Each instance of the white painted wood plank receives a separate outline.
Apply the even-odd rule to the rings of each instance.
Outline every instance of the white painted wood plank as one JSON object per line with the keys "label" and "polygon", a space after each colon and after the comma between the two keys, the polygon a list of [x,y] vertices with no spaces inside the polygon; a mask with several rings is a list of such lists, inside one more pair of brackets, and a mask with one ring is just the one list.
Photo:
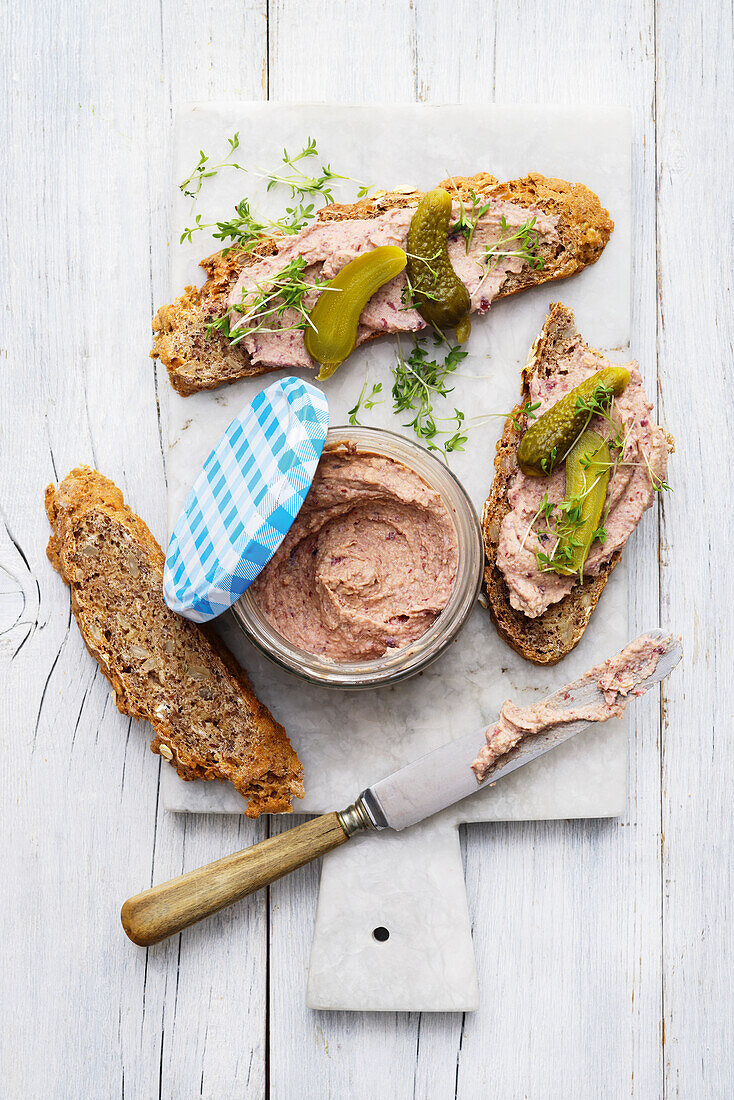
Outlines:
{"label": "white painted wood plank", "polygon": [[[631,801],[625,823],[472,828],[467,841],[468,877],[485,1006],[472,1018],[308,1014],[302,1002],[318,871],[305,871],[273,889],[271,988],[272,1093],[275,1097],[368,1094],[367,1079],[394,1095],[459,1096],[662,1094],[661,1013],[666,1014],[665,1081],[669,1095],[726,1095],[731,1092],[729,871],[731,824],[723,779],[731,770],[726,697],[732,657],[727,513],[720,510],[721,441],[730,438],[731,328],[725,232],[731,224],[724,106],[731,95],[730,14],[721,4],[705,17],[686,0],[652,9],[618,0],[590,17],[586,5],[552,0],[529,6],[431,2],[270,2],[271,96],[286,99],[580,101],[632,103],[639,137],[634,175],[640,236],[635,258],[633,347],[650,383],[655,352],[653,107],[658,116],[661,413],[679,439],[671,470],[677,492],[665,503],[661,598],[654,526],[648,517],[629,557],[638,579],[630,629],[644,628],[662,608],[664,622],[693,640],[684,669],[666,689],[663,789],[664,867],[660,862],[660,745],[652,706],[636,717],[631,745]],[[7,273],[10,310],[3,314],[0,460],[0,663],[3,672],[2,775],[7,884],[0,906],[11,949],[2,969],[3,1058],[9,1095],[47,1096],[49,1079],[68,1095],[115,1095],[124,1083],[127,1095],[264,1095],[265,905],[257,900],[144,956],[117,932],[117,907],[127,892],[252,840],[261,827],[223,819],[180,822],[155,812],[158,763],[149,756],[146,733],[119,716],[68,620],[68,597],[42,557],[47,531],[39,505],[42,486],[79,460],[95,461],[119,482],[159,536],[165,532],[157,396],[147,356],[149,310],[169,292],[165,259],[170,109],[179,100],[263,95],[266,27],[263,3],[159,6],[150,2],[101,11],[92,3],[4,7],[3,129],[7,170],[0,261]],[[692,406],[687,385],[703,369],[707,383]],[[658,94],[654,102],[654,22],[657,26]],[[709,259],[694,266],[704,240]]]}
{"label": "white painted wood plank", "polygon": [[[228,1095],[258,1098],[266,1093],[267,948],[267,895],[261,894],[179,937],[175,975],[167,966],[161,1086],[161,1097],[176,1098],[198,1094],[215,1100]],[[181,229],[170,224],[171,181],[171,122],[177,106],[192,101],[264,98],[267,88],[267,3],[263,0],[227,0],[211,7],[163,0],[161,11],[163,83],[169,106],[159,119],[166,155],[154,165],[156,176],[151,185],[160,213],[151,219],[153,267],[152,304],[171,300],[171,285],[165,243]],[[164,815],[163,820],[175,829],[182,842],[180,869],[162,870],[155,877],[159,881],[253,843],[267,834],[267,824],[232,818],[219,824],[212,816],[186,820],[174,815]],[[157,364],[163,408],[169,389],[166,372]],[[158,515],[165,528],[165,504]]]}
{"label": "white painted wood plank", "polygon": [[291,0],[269,0],[269,99],[287,102],[309,102],[382,103],[414,101],[416,85],[413,0],[358,0],[349,4],[341,0],[308,0],[302,3]]}
{"label": "white painted wood plank", "polygon": [[171,98],[261,93],[266,31],[263,5],[220,7],[220,13],[248,37],[248,62],[228,50],[226,64],[214,65],[226,35],[222,22],[191,4],[163,12],[153,2],[101,10],[94,3],[5,7],[3,120],[8,181],[3,192],[3,263],[11,306],[2,315],[4,362],[2,401],[0,648],[3,740],[2,791],[7,884],[0,903],[13,948],[2,968],[2,1060],[7,1095],[126,1096],[220,1096],[235,1086],[241,1095],[262,1096],[265,1088],[265,898],[147,953],[132,946],[121,933],[118,908],[128,893],[259,838],[264,827],[231,819],[183,822],[158,810],[159,761],[148,750],[149,731],[116,713],[108,689],[70,624],[68,592],[44,558],[48,529],[42,509],[42,488],[80,461],[92,462],[117,481],[160,539],[165,535],[165,494],[155,374],[149,356],[151,307],[169,292],[164,263],[169,193],[168,154]]}
{"label": "white painted wood plank", "polygon": [[[467,836],[467,879],[472,903],[483,1009],[466,1020],[458,1078],[458,1096],[509,1095],[581,1097],[628,1094],[648,1098],[661,1092],[660,1051],[659,717],[653,704],[630,711],[629,803],[626,818],[617,822],[506,826],[497,834],[487,831],[484,845],[475,829]],[[634,242],[631,352],[639,359],[651,396],[656,388],[654,268],[655,238],[654,137],[651,107],[654,73],[652,6],[618,2],[596,11],[592,20],[580,19],[576,5],[535,4],[531,20],[525,7],[504,6],[497,25],[495,93],[498,99],[629,104],[634,111],[633,196]],[[650,514],[631,542],[627,559],[631,577],[630,636],[658,622],[657,522]],[[487,1061],[488,1045],[501,1056]]]}
{"label": "white painted wood plank", "polygon": [[663,740],[663,830],[664,1060],[666,1096],[730,1097],[734,1089],[732,977],[734,970],[732,851],[734,844],[730,788],[734,768],[732,670],[733,664],[731,596],[734,579],[731,550],[733,530],[728,483],[732,451],[732,270],[731,107],[733,90],[732,7],[721,3],[702,10],[682,2],[657,5],[658,83],[656,102],[659,200],[659,337],[662,408],[679,444],[674,493],[664,501],[662,570],[664,623],[683,634],[686,646],[682,672],[665,688]]}
{"label": "white painted wood plank", "polygon": [[[322,1097],[358,1097],[368,1100],[383,1100],[387,1097],[442,1097],[454,1095],[456,1060],[461,1023],[460,1014],[368,1013],[311,1011],[305,1008],[304,998],[316,904],[319,870],[314,864],[271,886],[270,1076],[272,1100],[287,1100],[300,1095],[306,1100],[318,1100]],[[274,820],[274,833],[289,827],[290,823]]]}
{"label": "white painted wood plank", "polygon": [[[454,1017],[422,1017],[421,1028],[430,1020],[432,1043],[423,1063],[428,1095],[446,1095],[446,1064],[455,1065],[457,1096],[587,1096],[612,1084],[641,1096],[655,1095],[660,1085],[659,772],[656,708],[650,707],[634,724],[632,759],[633,794],[627,823],[521,826],[469,830],[467,839],[469,891],[484,999],[482,1011],[460,1022]],[[557,4],[547,3],[528,21],[526,10],[484,8],[479,31],[472,6],[416,4],[417,95],[437,102],[470,99],[631,103],[636,109],[635,198],[641,231],[635,280],[633,345],[655,392],[654,253],[654,147],[649,109],[653,89],[652,10],[617,4],[592,29],[558,18]],[[375,1093],[384,1085],[381,1062],[392,1063],[398,1096],[410,1084],[404,1051],[405,1038],[419,1029],[412,1017],[389,1018],[359,1019],[362,1041],[358,1048],[343,1042],[356,1018],[334,1014],[308,1027],[279,964],[279,935],[287,935],[291,953],[299,893],[292,881],[277,888],[286,897],[273,916],[271,966],[274,980],[273,1025],[286,1018],[283,1034],[298,1034],[298,1068],[280,1054],[274,1037],[272,1080],[286,1096],[297,1078],[315,1081],[325,1060],[321,1035],[327,1035],[330,1052],[339,1043],[340,1062],[327,1064],[332,1092],[346,1093],[365,1061],[377,1067]],[[630,628],[643,628],[657,619],[658,604],[655,518],[636,538],[635,560],[638,588]],[[606,1050],[588,1042],[594,1033],[603,1034]],[[292,68],[288,76],[294,83],[309,78]],[[522,82],[517,79],[517,57],[522,56]],[[544,63],[547,54],[558,60],[552,67]],[[307,959],[303,942],[296,958]]]}
{"label": "white painted wood plank", "polygon": [[[143,268],[140,296],[133,281],[121,288],[119,252],[99,249],[99,241],[118,240],[121,227],[146,205],[145,178],[130,157],[130,129],[123,125],[123,111],[133,77],[129,68],[113,89],[98,69],[80,71],[79,56],[84,49],[107,59],[100,28],[82,27],[81,12],[62,15],[39,5],[27,12],[16,6],[7,42],[12,53],[3,105],[11,108],[7,138],[10,166],[3,224],[9,226],[4,270],[14,270],[10,313],[4,314],[7,367],[3,397],[3,511],[17,544],[22,547],[40,590],[40,607],[33,610],[31,635],[15,659],[4,668],[3,733],[16,752],[4,755],[2,803],[10,810],[6,836],[10,889],[3,893],[4,926],[18,930],[9,967],[3,969],[7,1082],[10,1095],[43,1096],[53,1079],[64,1092],[108,1095],[120,1092],[125,1073],[129,1088],[152,1081],[156,1055],[139,1064],[140,1047],[156,1051],[162,1014],[162,991],[146,979],[144,957],[134,959],[119,935],[115,913],[128,876],[150,878],[158,765],[146,759],[146,743],[110,705],[110,694],[69,625],[68,595],[43,558],[48,529],[40,504],[44,483],[79,460],[94,460],[97,442],[109,472],[130,490],[124,471],[127,440],[120,440],[112,467],[101,410],[87,400],[85,382],[104,368],[110,356],[95,358],[111,334],[102,310],[113,300],[125,301],[134,325],[149,296],[146,227],[129,234],[127,262]],[[107,406],[108,428],[113,429],[116,406],[134,393],[134,360],[125,346],[118,355]],[[138,406],[138,443],[150,453],[149,468],[162,474],[154,402]],[[107,187],[127,168],[129,196],[116,208]],[[90,1059],[90,1043],[107,1053],[103,1060]],[[141,37],[152,31],[149,22],[140,19]],[[150,510],[154,496],[139,501]]]}
{"label": "white painted wood plank", "polygon": [[[364,1096],[366,1100],[381,1100],[386,1096],[440,1096],[453,1094],[460,1017],[435,1017],[427,1027],[431,1042],[425,1041],[424,1017],[414,1014],[365,1014],[312,1012],[305,1008],[304,996],[317,892],[318,868],[308,868],[271,887],[270,990],[270,1083],[273,1100],[289,1100],[296,1095],[306,1098]],[[270,5],[270,97],[284,100],[366,102],[412,101],[415,97],[414,8],[408,1],[367,0],[346,5],[337,0],[326,0],[301,6],[280,0]],[[274,830],[284,827],[275,821]]]}

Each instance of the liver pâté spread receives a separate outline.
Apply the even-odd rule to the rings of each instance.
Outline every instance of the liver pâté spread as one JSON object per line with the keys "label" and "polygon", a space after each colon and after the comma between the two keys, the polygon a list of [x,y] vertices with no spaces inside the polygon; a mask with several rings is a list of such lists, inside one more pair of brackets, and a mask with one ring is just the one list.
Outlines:
{"label": "liver p\u00e2t\u00e9 spread", "polygon": [[[584,576],[594,576],[616,551],[622,548],[654,498],[655,490],[666,478],[669,445],[666,434],[653,420],[637,363],[624,364],[630,372],[630,380],[622,394],[614,399],[611,415],[615,428],[600,416],[593,417],[588,427],[609,439],[621,427],[624,446],[620,459],[610,479],[603,512],[606,537],[604,542],[594,541],[584,565]],[[548,477],[528,477],[519,469],[508,491],[509,511],[501,525],[496,561],[507,583],[511,605],[529,617],[539,617],[549,606],[565,597],[579,581],[579,575],[563,575],[540,567],[537,554],[551,552],[555,540],[538,514],[545,495],[554,506],[564,499],[565,470],[562,464]],[[535,413],[538,417],[588,377],[613,363],[600,354],[585,348],[577,348],[561,362],[562,369],[549,376],[534,375],[530,382],[529,403],[540,403]]]}
{"label": "liver p\u00e2t\u00e9 spread", "polygon": [[[379,246],[392,245],[406,249],[409,225],[417,207],[393,208],[374,218],[320,221],[308,226],[297,234],[274,239],[278,251],[244,269],[228,298],[230,308],[251,304],[291,260],[301,256],[307,265],[301,276],[307,281],[332,279],[352,259]],[[515,254],[517,243],[509,243],[505,254],[498,250],[489,262],[484,258],[488,247],[513,234],[531,218],[542,242],[557,242],[557,216],[502,200],[492,200],[490,210],[479,218],[468,250],[460,233],[449,237],[448,252],[454,270],[471,295],[470,312],[486,313],[509,274],[522,272],[524,261]],[[278,331],[254,332],[241,340],[254,362],[268,367],[313,368],[313,362],[305,349],[303,329],[290,327],[301,320],[296,310],[288,310],[276,321],[269,319],[267,329],[277,324]],[[403,298],[407,279],[403,272],[375,292],[360,316],[357,346],[376,333],[418,332],[427,326],[417,309],[407,308]],[[315,290],[304,299],[307,309],[312,308],[318,296]],[[230,323],[233,332],[242,315],[232,311]],[[459,218],[461,205],[453,203],[452,222]],[[256,316],[245,327],[257,328]]]}
{"label": "liver p\u00e2t\u00e9 spread", "polygon": [[294,645],[309,653],[343,663],[372,660],[413,643],[427,631],[448,602],[457,571],[458,544],[454,525],[442,498],[415,472],[396,460],[358,450],[354,444],[341,444],[324,451],[306,500],[280,548],[250,588],[256,605],[269,623]]}
{"label": "liver p\u00e2t\u00e9 spread", "polygon": [[643,635],[620,652],[589,671],[577,683],[594,683],[598,688],[602,698],[590,704],[564,704],[564,700],[555,696],[548,700],[525,707],[518,706],[509,699],[503,704],[497,723],[486,730],[486,746],[482,748],[472,766],[479,782],[483,781],[495,761],[512,749],[527,736],[541,733],[554,726],[580,720],[603,722],[613,717],[620,717],[631,698],[644,694],[645,688],[640,688],[640,684],[654,673],[660,659],[669,649],[672,637]]}

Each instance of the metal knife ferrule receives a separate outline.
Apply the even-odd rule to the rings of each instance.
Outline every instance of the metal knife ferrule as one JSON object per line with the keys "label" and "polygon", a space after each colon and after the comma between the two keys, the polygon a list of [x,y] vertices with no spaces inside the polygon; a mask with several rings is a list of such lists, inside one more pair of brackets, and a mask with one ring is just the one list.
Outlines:
{"label": "metal knife ferrule", "polygon": [[344,810],[337,813],[338,821],[348,838],[360,831],[372,831],[387,828],[388,824],[377,800],[369,788],[361,793],[357,800]]}

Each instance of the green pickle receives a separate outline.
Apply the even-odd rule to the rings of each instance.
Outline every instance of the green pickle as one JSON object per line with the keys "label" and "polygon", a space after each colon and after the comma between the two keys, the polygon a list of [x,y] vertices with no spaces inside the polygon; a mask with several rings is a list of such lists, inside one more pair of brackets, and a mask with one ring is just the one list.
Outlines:
{"label": "green pickle", "polygon": [[449,328],[455,328],[458,342],[464,342],[470,333],[470,295],[454,270],[448,254],[448,233],[453,201],[448,191],[438,188],[425,194],[412,217],[408,232],[407,243],[408,260],[407,271],[415,305],[424,320],[442,332]]}
{"label": "green pickle", "polygon": [[379,288],[403,271],[406,265],[406,254],[401,248],[394,246],[381,246],[359,256],[344,266],[323,288],[309,316],[311,324],[305,331],[305,346],[308,354],[321,367],[316,380],[323,380],[330,377],[355,348],[360,315],[370,299]]}
{"label": "green pickle", "polygon": [[583,568],[598,530],[605,502],[610,475],[610,452],[604,437],[593,431],[585,431],[573,446],[566,459],[564,505],[566,509],[565,514],[557,523],[558,542],[553,553],[553,572],[565,575],[583,574]]}
{"label": "green pickle", "polygon": [[630,372],[625,367],[608,367],[600,370],[569,392],[532,423],[525,433],[520,443],[517,454],[518,465],[526,475],[538,477],[549,476],[557,465],[564,461],[574,441],[590,418],[588,408],[577,408],[580,397],[584,405],[591,400],[600,385],[611,395],[618,396],[624,391],[630,379]]}

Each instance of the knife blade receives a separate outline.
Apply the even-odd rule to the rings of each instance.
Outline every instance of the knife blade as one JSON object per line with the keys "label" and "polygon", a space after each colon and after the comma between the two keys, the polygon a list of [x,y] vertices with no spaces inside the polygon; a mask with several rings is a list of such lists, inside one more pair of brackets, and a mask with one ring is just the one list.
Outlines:
{"label": "knife blade", "polygon": [[[360,797],[376,829],[389,828],[399,831],[429,817],[487,787],[570,739],[594,723],[583,719],[550,727],[542,733],[527,736],[512,750],[497,760],[482,783],[478,783],[470,765],[485,742],[487,724],[428,753],[369,787]],[[654,672],[637,686],[635,693],[641,695],[665,678],[680,659],[682,651],[680,639],[660,631],[648,631],[647,635],[667,644]],[[595,683],[581,678],[560,689],[543,702],[563,708],[603,702],[603,694]]]}
{"label": "knife blade", "polygon": [[[400,831],[493,784],[583,731],[591,722],[581,719],[549,727],[543,732],[526,736],[509,752],[498,758],[480,784],[470,766],[485,743],[486,725],[427,754],[369,787],[345,810],[324,815],[127,899],[120,914],[126,934],[139,946],[150,946],[218,911],[343,844],[359,831],[391,829]],[[681,639],[658,630],[649,632],[664,649],[652,674],[637,683],[632,694],[641,695],[665,678],[681,658]],[[603,702],[603,694],[593,679],[580,678],[543,701],[566,708]]]}

